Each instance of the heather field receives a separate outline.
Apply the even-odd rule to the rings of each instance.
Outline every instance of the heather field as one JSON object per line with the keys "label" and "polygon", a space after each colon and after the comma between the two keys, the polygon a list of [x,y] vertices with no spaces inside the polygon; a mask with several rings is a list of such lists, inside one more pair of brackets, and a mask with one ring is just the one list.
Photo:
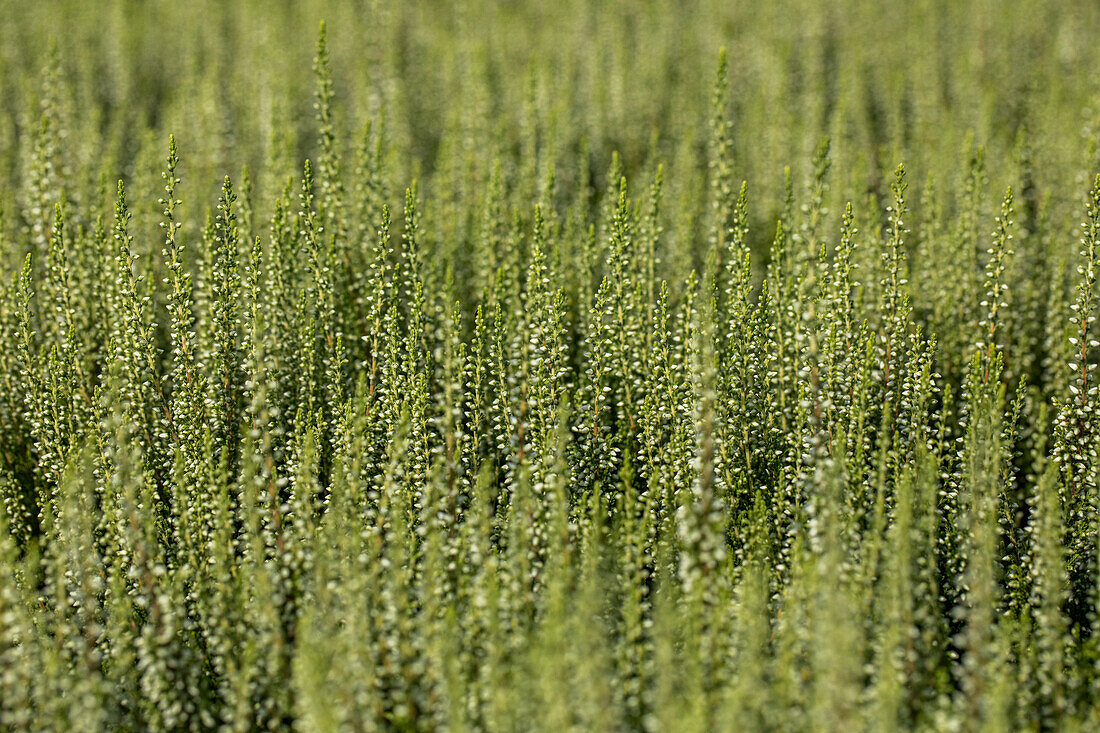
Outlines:
{"label": "heather field", "polygon": [[774,0],[470,0],[188,0],[0,0],[0,733],[132,731],[1094,731],[1100,726],[1100,9],[1093,0]]}

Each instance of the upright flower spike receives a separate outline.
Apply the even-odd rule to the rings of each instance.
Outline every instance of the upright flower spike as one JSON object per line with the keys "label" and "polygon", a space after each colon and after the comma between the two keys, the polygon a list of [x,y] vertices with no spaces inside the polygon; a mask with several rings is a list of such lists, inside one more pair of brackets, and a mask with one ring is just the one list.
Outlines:
{"label": "upright flower spike", "polygon": [[157,201],[163,208],[161,226],[164,236],[163,256],[167,272],[164,285],[171,290],[168,299],[168,308],[171,320],[170,333],[173,362],[173,377],[177,383],[188,378],[194,379],[194,373],[188,374],[188,370],[194,370],[194,320],[191,284],[191,276],[185,265],[179,236],[183,223],[177,219],[177,209],[183,203],[177,198],[176,187],[181,181],[175,174],[179,160],[174,136],[170,136],[165,170],[162,174],[165,195]]}
{"label": "upright flower spike", "polygon": [[992,361],[995,352],[1004,352],[1005,310],[1008,306],[1009,286],[1005,281],[1008,262],[1013,254],[1010,244],[1012,238],[1013,212],[1012,205],[1013,197],[1011,187],[1005,192],[1000,215],[997,220],[998,227],[994,234],[994,241],[988,252],[989,258],[985,270],[985,296],[980,305],[985,311],[982,319],[978,325],[982,335],[976,346],[983,354],[983,378],[989,380],[988,364]]}
{"label": "upright flower spike", "polygon": [[826,137],[819,142],[812,162],[813,174],[809,186],[809,200],[806,206],[805,216],[799,229],[799,235],[805,245],[801,256],[807,259],[809,267],[814,270],[818,262],[825,259],[824,244],[821,240],[821,232],[823,221],[828,215],[826,198],[829,188],[829,176],[832,164],[830,139]]}
{"label": "upright flower spike", "polygon": [[[373,271],[378,262],[376,249],[355,244],[374,240],[379,217],[386,204],[386,183],[382,179],[382,125],[369,120],[364,125],[360,141],[355,150],[353,180],[350,190],[349,207],[352,212],[349,217],[347,237],[348,249],[347,296],[352,302],[342,309],[345,319],[343,327],[345,333],[363,335],[371,326],[370,316],[366,313],[372,309],[373,279],[360,276],[363,270]],[[348,342],[353,361],[362,357],[362,346]]]}
{"label": "upright flower spike", "polygon": [[[298,407],[313,415],[320,409],[324,411],[326,420],[337,413],[344,393],[343,372],[346,355],[338,318],[336,258],[336,234],[326,229],[323,213],[315,209],[314,179],[312,164],[307,160],[304,166],[299,198],[300,208],[297,219],[301,240],[306,252],[305,282],[300,292],[299,343],[295,357],[298,362]],[[328,442],[329,436],[321,436],[323,442]]]}
{"label": "upright flower spike", "polygon": [[348,310],[348,300],[353,298],[354,263],[352,243],[349,239],[346,209],[347,196],[340,166],[342,156],[337,144],[336,123],[334,117],[335,94],[330,65],[325,24],[320,25],[314,69],[316,87],[315,98],[320,150],[317,162],[317,178],[318,186],[317,209],[323,226],[330,293],[325,294],[332,302],[324,304],[326,324],[324,330],[326,354],[324,362],[328,378],[327,397],[332,415],[338,409],[334,403],[343,400],[344,384],[343,363],[347,358],[342,340],[346,343],[348,335],[344,330],[344,311]]}
{"label": "upright flower spike", "polygon": [[293,180],[288,178],[282,195],[275,200],[270,227],[270,237],[266,251],[266,265],[263,269],[261,292],[264,312],[268,314],[267,326],[270,337],[270,348],[267,355],[271,359],[273,377],[279,389],[270,396],[282,414],[292,414],[296,410],[298,372],[296,365],[295,321],[293,317],[283,317],[287,309],[286,303],[294,302],[296,294],[296,276],[293,253],[297,248],[297,235],[288,202],[293,198]]}
{"label": "upright flower spike", "polygon": [[748,185],[744,180],[741,185],[733,211],[725,251],[721,253],[721,272],[718,276],[718,313],[721,318],[720,326],[724,329],[727,344],[740,323],[743,317],[752,307],[750,300],[752,285],[750,263],[750,249],[747,242],[748,230]]}
{"label": "upright flower spike", "polygon": [[958,673],[961,681],[959,693],[961,706],[972,719],[981,719],[988,709],[994,668],[997,611],[1002,601],[999,579],[997,500],[1001,488],[1003,455],[1001,447],[1002,417],[995,395],[981,387],[980,356],[976,354],[971,367],[971,403],[964,452],[965,489],[961,495],[964,569],[961,581],[963,609],[960,615],[966,623],[956,640],[962,651]]}
{"label": "upright flower spike", "polygon": [[[883,382],[888,393],[895,392],[899,372],[904,359],[903,344],[905,331],[907,327],[910,310],[908,290],[908,274],[904,246],[904,236],[908,230],[905,222],[908,212],[905,196],[908,186],[903,165],[899,165],[895,171],[895,178],[891,188],[895,199],[889,211],[888,240],[882,254],[884,274],[882,284],[883,331],[882,340]],[[892,398],[888,408],[893,409]]]}
{"label": "upright flower spike", "polygon": [[1098,509],[1095,442],[1100,430],[1097,411],[1100,388],[1096,381],[1098,339],[1094,326],[1097,307],[1097,278],[1100,273],[1100,174],[1090,192],[1086,220],[1083,224],[1076,301],[1071,307],[1071,335],[1067,337],[1073,353],[1067,368],[1071,374],[1068,391],[1058,402],[1059,411],[1055,423],[1054,459],[1059,465],[1061,476],[1061,494],[1065,515],[1070,573],[1070,618],[1075,625],[1085,625],[1096,590],[1095,528]]}
{"label": "upright flower spike", "polygon": [[615,364],[614,407],[622,417],[622,427],[629,441],[636,431],[637,407],[642,387],[642,381],[636,372],[640,367],[642,343],[641,331],[643,322],[636,284],[633,279],[636,275],[635,230],[634,218],[629,211],[626,193],[626,178],[619,180],[618,199],[611,226],[606,279],[610,284],[610,296],[601,323],[613,329],[610,333],[612,350],[611,359]]}
{"label": "upright flower spike", "polygon": [[844,414],[851,400],[854,385],[851,384],[852,368],[858,356],[858,335],[856,292],[859,285],[855,278],[854,253],[857,231],[850,201],[842,217],[841,233],[829,272],[823,279],[822,289],[825,356],[826,363],[823,388],[828,392],[828,400],[836,417]]}
{"label": "upright flower spike", "polygon": [[[54,224],[50,235],[45,276],[42,285],[26,305],[37,303],[39,312],[38,327],[32,339],[25,335],[20,354],[25,350],[28,367],[36,364],[35,395],[31,401],[34,433],[38,444],[40,467],[52,484],[59,486],[70,448],[80,443],[91,418],[90,397],[82,375],[82,365],[77,345],[79,337],[68,263],[68,239],[65,233],[65,214],[59,203],[55,208]],[[40,351],[31,358],[32,340],[38,342]],[[23,328],[31,329],[30,312]]]}
{"label": "upright flower spike", "polygon": [[1057,721],[1063,719],[1070,701],[1066,666],[1068,653],[1067,619],[1062,610],[1068,599],[1067,552],[1064,544],[1065,530],[1058,492],[1058,467],[1051,462],[1040,474],[1032,501],[1032,511],[1029,529],[1035,553],[1035,561],[1031,569],[1032,591],[1030,600],[1035,621],[1035,653],[1037,657],[1036,675],[1040,683],[1038,717],[1042,720]]}
{"label": "upright flower spike", "polygon": [[184,574],[195,573],[204,561],[208,539],[209,513],[213,506],[213,497],[205,490],[204,439],[207,418],[206,393],[207,386],[200,363],[200,347],[196,332],[195,300],[191,276],[185,260],[180,234],[183,224],[178,218],[178,207],[183,203],[177,197],[177,185],[181,182],[176,173],[179,160],[174,136],[170,136],[164,173],[164,195],[160,199],[163,217],[161,224],[164,236],[163,258],[165,267],[166,304],[169,318],[169,375],[171,382],[170,412],[172,419],[170,458],[173,465],[171,474],[173,483],[172,512],[175,545],[170,559]]}
{"label": "upright flower spike", "polygon": [[[644,303],[647,316],[652,319],[660,287],[657,277],[657,269],[661,259],[660,249],[664,232],[662,220],[664,213],[664,165],[657,164],[649,192],[649,199],[639,229],[643,255],[640,268],[639,287],[643,288],[647,295]],[[652,345],[650,338],[652,331],[646,329],[647,347]]]}
{"label": "upright flower spike", "polygon": [[244,357],[240,310],[241,284],[238,261],[239,246],[235,204],[236,198],[230,179],[227,175],[223,180],[214,226],[214,258],[210,288],[210,305],[209,326],[212,331],[212,350],[207,378],[206,403],[216,453],[226,470],[231,470],[236,463],[243,402],[243,372]]}
{"label": "upright flower spike", "polygon": [[724,47],[720,50],[711,99],[707,163],[708,169],[707,213],[709,246],[724,257],[728,239],[735,232],[736,216],[733,167],[733,148],[727,52]]}
{"label": "upright flower spike", "polygon": [[376,425],[378,410],[373,406],[379,399],[382,387],[382,375],[386,356],[385,343],[385,326],[387,318],[391,318],[394,306],[392,297],[393,279],[391,258],[393,253],[390,236],[390,214],[388,206],[383,205],[366,284],[364,288],[363,319],[367,329],[361,337],[365,344],[364,361],[362,372],[365,376],[367,392],[366,396],[371,403],[370,413]]}
{"label": "upright flower spike", "polygon": [[404,408],[408,410],[408,444],[410,452],[409,477],[409,490],[416,495],[414,501],[420,501],[419,495],[427,475],[429,457],[428,404],[431,379],[434,370],[433,353],[428,344],[427,336],[430,326],[425,304],[425,286],[419,236],[419,216],[415,188],[410,188],[405,191],[404,225],[402,233],[403,267],[402,297],[408,309],[401,370],[403,385],[402,392]]}
{"label": "upright flower spike", "polygon": [[568,350],[564,305],[564,293],[552,284],[560,278],[556,272],[552,275],[543,250],[546,244],[541,207],[536,206],[533,240],[524,296],[524,318],[525,358],[532,363],[527,369],[526,400],[529,406],[526,411],[531,425],[529,443],[536,452],[541,452],[554,433],[554,420],[565,390],[568,371]]}
{"label": "upright flower spike", "polygon": [[[35,627],[36,621],[33,604],[27,602],[30,596],[26,583],[26,563],[21,560],[21,551],[30,535],[24,531],[22,517],[10,510],[11,505],[6,501],[9,495],[11,476],[0,476],[4,490],[5,507],[0,508],[0,603],[0,614],[4,620],[0,628],[0,676],[10,693],[0,697],[0,724],[13,727],[32,727],[35,722],[38,703],[36,694],[43,685],[41,665],[36,652]],[[84,608],[90,610],[95,603],[90,599]]]}
{"label": "upright flower spike", "polygon": [[66,150],[62,143],[67,132],[62,125],[59,106],[60,83],[62,78],[57,43],[50,44],[38,112],[30,119],[32,149],[28,163],[24,169],[25,216],[30,228],[30,246],[40,275],[46,266],[55,204],[64,199],[65,178],[61,159]]}
{"label": "upright flower spike", "polygon": [[984,147],[974,147],[972,139],[969,143],[967,167],[962,173],[962,179],[957,185],[960,202],[958,214],[945,240],[948,253],[943,257],[942,296],[951,306],[942,319],[937,319],[938,331],[936,335],[943,352],[944,372],[957,388],[964,379],[973,342],[968,329],[965,325],[977,319],[976,305],[982,300],[981,262],[979,258],[980,236],[980,218],[983,207],[987,179]]}
{"label": "upright flower spike", "polygon": [[698,382],[695,388],[698,400],[695,427],[697,446],[694,470],[695,476],[691,493],[685,504],[680,507],[681,515],[679,525],[682,548],[680,566],[680,579],[687,597],[709,606],[716,602],[715,578],[724,565],[726,555],[725,538],[725,512],[717,483],[718,477],[715,468],[717,449],[717,430],[715,422],[717,374],[714,335],[713,311],[705,304],[697,332],[697,364],[695,376]]}
{"label": "upright flower spike", "polygon": [[137,259],[133,252],[133,238],[129,230],[131,215],[126,202],[124,184],[119,180],[112,234],[116,266],[115,286],[113,292],[113,358],[121,367],[119,394],[136,428],[135,438],[139,443],[149,480],[161,491],[170,469],[167,453],[168,433],[171,417],[161,373],[161,360],[152,321],[152,305],[141,275],[137,269]]}
{"label": "upright flower spike", "polygon": [[13,396],[12,417],[18,416],[19,422],[15,427],[25,427],[24,441],[27,457],[30,461],[30,487],[21,493],[28,512],[28,517],[42,518],[43,513],[52,513],[57,475],[49,476],[50,466],[58,457],[57,447],[48,444],[49,423],[49,400],[46,391],[47,378],[38,335],[34,327],[36,321],[32,306],[35,296],[33,270],[33,255],[27,254],[11,288],[12,293],[10,305],[13,311],[12,339],[16,357],[13,361],[14,374],[8,376],[8,385],[18,388],[19,393]]}

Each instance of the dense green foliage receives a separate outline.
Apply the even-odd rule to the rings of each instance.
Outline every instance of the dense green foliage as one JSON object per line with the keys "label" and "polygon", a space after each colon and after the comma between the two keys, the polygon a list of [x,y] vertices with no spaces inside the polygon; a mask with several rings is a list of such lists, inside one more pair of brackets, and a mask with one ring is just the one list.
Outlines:
{"label": "dense green foliage", "polygon": [[585,2],[55,2],[0,4],[0,730],[1022,730],[1100,728],[1100,376],[1100,144],[1100,7],[1088,0],[977,2]]}

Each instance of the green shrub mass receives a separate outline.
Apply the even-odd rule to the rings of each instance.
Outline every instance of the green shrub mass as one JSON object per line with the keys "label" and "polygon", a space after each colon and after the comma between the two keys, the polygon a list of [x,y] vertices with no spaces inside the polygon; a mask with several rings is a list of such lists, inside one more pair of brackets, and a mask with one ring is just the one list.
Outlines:
{"label": "green shrub mass", "polygon": [[1067,731],[1100,729],[1100,325],[1100,6],[1091,0],[736,1],[670,0],[231,2],[227,0],[0,2],[0,731],[227,730]]}

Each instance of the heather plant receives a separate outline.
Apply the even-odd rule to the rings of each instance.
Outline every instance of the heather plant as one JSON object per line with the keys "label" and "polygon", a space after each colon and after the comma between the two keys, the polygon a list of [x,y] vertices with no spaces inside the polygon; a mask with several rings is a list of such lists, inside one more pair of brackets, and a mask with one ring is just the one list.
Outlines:
{"label": "heather plant", "polygon": [[0,730],[1089,730],[1100,726],[1100,442],[1097,319],[1100,258],[1100,119],[1096,118],[1097,6],[1081,0],[997,3],[680,3],[196,2],[0,3],[0,522]]}

